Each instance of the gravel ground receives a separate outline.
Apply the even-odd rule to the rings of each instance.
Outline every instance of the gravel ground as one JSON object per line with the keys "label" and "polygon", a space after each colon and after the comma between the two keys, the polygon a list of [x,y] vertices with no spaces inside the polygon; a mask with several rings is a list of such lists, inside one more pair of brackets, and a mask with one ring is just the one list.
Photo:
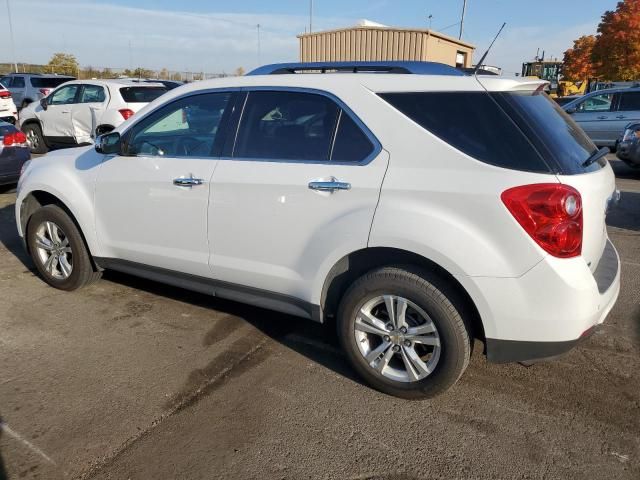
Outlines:
{"label": "gravel ground", "polygon": [[448,393],[431,401],[409,402],[382,395],[361,384],[339,352],[332,332],[310,322],[113,273],[91,288],[69,294],[49,288],[34,275],[32,265],[21,250],[12,219],[15,195],[10,189],[0,195],[0,414],[5,422],[0,437],[0,480],[3,468],[9,478],[154,479],[460,479],[465,478],[640,479],[640,173],[612,161],[623,196],[620,208],[609,216],[609,233],[622,258],[622,295],[600,332],[557,361],[532,366],[488,364],[477,347],[465,377]]}

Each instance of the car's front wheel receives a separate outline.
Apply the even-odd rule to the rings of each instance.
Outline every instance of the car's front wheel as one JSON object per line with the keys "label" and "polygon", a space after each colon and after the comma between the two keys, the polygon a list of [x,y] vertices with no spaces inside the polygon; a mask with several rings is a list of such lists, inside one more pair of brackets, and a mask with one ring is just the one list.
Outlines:
{"label": "car's front wheel", "polygon": [[43,279],[50,285],[56,288],[64,290],[75,290],[95,281],[100,277],[100,272],[94,270],[89,253],[80,232],[73,221],[62,208],[56,205],[47,205],[37,210],[29,220],[26,234],[29,251],[38,271]]}
{"label": "car's front wheel", "polygon": [[34,123],[29,123],[31,124],[23,125],[22,129],[27,138],[27,141],[31,151],[31,153],[38,154],[42,154],[47,153],[48,149],[43,136],[40,126]]}
{"label": "car's front wheel", "polygon": [[471,349],[471,336],[453,300],[447,297],[438,286],[439,281],[426,273],[408,268],[385,267],[369,272],[354,283],[342,299],[338,314],[338,332],[343,347],[350,361],[358,373],[373,387],[388,394],[411,399],[432,397],[448,389],[458,380],[468,365]]}

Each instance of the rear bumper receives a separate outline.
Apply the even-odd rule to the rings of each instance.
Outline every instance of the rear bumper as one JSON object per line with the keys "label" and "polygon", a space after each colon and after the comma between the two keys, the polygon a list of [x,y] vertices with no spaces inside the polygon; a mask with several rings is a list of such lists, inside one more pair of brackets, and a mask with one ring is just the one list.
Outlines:
{"label": "rear bumper", "polygon": [[607,239],[606,248],[593,274],[583,258],[563,259],[548,257],[520,278],[474,278],[474,285],[478,290],[472,293],[485,327],[487,360],[498,363],[530,361],[553,357],[568,351],[593,332],[598,325],[602,324],[617,300],[620,288],[620,264],[618,255],[612,243]]}

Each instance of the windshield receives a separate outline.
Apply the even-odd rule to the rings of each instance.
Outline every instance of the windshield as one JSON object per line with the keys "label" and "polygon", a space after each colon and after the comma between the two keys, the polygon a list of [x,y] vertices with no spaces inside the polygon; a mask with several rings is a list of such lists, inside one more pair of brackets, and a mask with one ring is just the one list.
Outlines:
{"label": "windshield", "polygon": [[72,77],[30,77],[31,85],[35,88],[54,88],[66,82],[76,79]]}
{"label": "windshield", "polygon": [[492,92],[491,95],[516,123],[529,139],[547,162],[552,165],[556,165],[560,174],[575,174],[598,170],[605,164],[604,160],[585,167],[584,162],[598,149],[585,133],[560,106],[542,91],[524,91],[522,92]]}
{"label": "windshield", "polygon": [[120,92],[125,103],[148,103],[154,100],[166,92],[168,88],[162,87],[156,87],[137,86],[133,87],[126,87],[120,88]]}

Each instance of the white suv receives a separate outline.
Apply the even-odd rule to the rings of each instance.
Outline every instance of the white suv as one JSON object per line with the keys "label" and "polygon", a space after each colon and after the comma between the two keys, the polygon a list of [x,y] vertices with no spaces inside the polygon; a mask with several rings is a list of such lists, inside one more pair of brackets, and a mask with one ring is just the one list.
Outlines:
{"label": "white suv", "polygon": [[20,113],[20,127],[26,134],[33,153],[45,153],[50,147],[65,146],[75,146],[92,142],[96,136],[109,132],[145,106],[166,92],[167,88],[159,83],[140,83],[129,80],[97,80],[76,80],[62,84],[45,98],[22,109]]}
{"label": "white suv", "polygon": [[245,77],[204,81],[174,89],[88,148],[54,152],[29,164],[21,178],[16,205],[17,227],[43,279],[54,287],[72,291],[97,279],[103,269],[112,269],[322,322],[335,320],[342,345],[352,366],[376,389],[406,398],[432,396],[454,385],[468,364],[474,337],[482,340],[490,362],[531,361],[564,353],[603,322],[620,292],[619,259],[606,234],[605,209],[616,195],[613,171],[581,129],[542,91],[543,82],[469,76],[443,65],[426,63],[360,63],[356,64],[292,64],[264,67]]}

